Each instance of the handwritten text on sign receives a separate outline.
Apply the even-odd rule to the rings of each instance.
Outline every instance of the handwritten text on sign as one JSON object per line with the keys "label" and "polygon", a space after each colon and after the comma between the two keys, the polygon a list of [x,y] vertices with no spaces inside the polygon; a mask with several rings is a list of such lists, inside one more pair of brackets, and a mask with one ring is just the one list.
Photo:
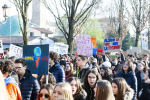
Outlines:
{"label": "handwritten text on sign", "polygon": [[109,39],[105,39],[104,42],[104,51],[106,52],[119,51],[120,49],[120,43],[119,38],[111,38]]}
{"label": "handwritten text on sign", "polygon": [[77,51],[78,55],[83,55],[92,56],[93,54],[93,49],[91,41],[91,37],[88,35],[80,35],[78,36],[77,37]]}
{"label": "handwritten text on sign", "polygon": [[0,59],[4,59],[4,55],[3,46],[2,40],[0,40]]}
{"label": "handwritten text on sign", "polygon": [[9,57],[15,56],[17,58],[22,58],[23,54],[23,50],[22,47],[21,47],[11,44],[10,46]]}

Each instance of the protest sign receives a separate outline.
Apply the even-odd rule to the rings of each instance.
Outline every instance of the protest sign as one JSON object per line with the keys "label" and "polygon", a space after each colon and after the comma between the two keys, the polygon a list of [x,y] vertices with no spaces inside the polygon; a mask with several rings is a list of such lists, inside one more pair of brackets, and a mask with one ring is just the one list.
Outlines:
{"label": "protest sign", "polygon": [[103,54],[101,53],[105,50],[103,49],[97,48],[97,55],[99,56]]}
{"label": "protest sign", "polygon": [[59,54],[63,55],[64,54],[68,54],[68,45],[67,45],[63,43],[55,43],[53,47],[50,47],[50,51],[53,51],[58,53]]}
{"label": "protest sign", "polygon": [[138,47],[132,47],[132,48],[127,50],[127,54],[133,54],[134,56],[135,53],[140,54],[141,53],[141,49]]}
{"label": "protest sign", "polygon": [[22,58],[23,51],[22,47],[17,46],[12,44],[10,44],[10,46],[9,57],[15,56],[13,57],[17,58]]}
{"label": "protest sign", "polygon": [[104,52],[115,52],[120,51],[120,46],[121,48],[119,38],[111,38],[109,39],[104,39]]}
{"label": "protest sign", "polygon": [[97,48],[93,48],[93,56],[96,56],[97,54]]}
{"label": "protest sign", "polygon": [[91,56],[93,55],[93,47],[91,42],[91,38],[90,35],[80,35],[76,37],[77,43],[76,42],[77,47],[77,51],[78,55],[82,55]]}
{"label": "protest sign", "polygon": [[4,53],[2,40],[0,40],[0,59],[4,59]]}
{"label": "protest sign", "polygon": [[23,56],[26,62],[27,66],[31,72],[32,74],[36,74],[40,75],[45,74],[43,75],[48,75],[48,71],[49,59],[49,45],[47,44],[43,45],[24,45],[23,48]]}
{"label": "protest sign", "polygon": [[91,37],[91,43],[93,43],[93,48],[97,48],[97,46],[96,37]]}

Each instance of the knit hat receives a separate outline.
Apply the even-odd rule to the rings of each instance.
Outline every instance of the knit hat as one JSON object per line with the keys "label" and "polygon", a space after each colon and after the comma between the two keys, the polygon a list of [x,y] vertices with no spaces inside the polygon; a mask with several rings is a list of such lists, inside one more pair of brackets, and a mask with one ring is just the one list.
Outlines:
{"label": "knit hat", "polygon": [[111,68],[111,63],[108,61],[103,62],[100,66],[100,68],[103,67]]}

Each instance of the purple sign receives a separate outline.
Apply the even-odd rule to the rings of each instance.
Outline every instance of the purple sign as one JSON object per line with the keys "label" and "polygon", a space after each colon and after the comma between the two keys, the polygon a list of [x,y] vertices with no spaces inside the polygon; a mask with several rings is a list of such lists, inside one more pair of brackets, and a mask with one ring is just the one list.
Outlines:
{"label": "purple sign", "polygon": [[91,38],[90,35],[80,35],[78,36],[77,37],[77,51],[78,55],[82,55],[91,56],[93,55],[93,47],[91,42]]}

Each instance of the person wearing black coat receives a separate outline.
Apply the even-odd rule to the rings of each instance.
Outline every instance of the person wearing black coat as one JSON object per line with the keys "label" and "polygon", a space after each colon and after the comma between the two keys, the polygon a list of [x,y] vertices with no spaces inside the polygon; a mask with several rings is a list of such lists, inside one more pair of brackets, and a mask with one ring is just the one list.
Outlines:
{"label": "person wearing black coat", "polygon": [[136,100],[137,92],[137,79],[134,73],[133,68],[133,63],[130,61],[126,61],[123,63],[123,67],[122,71],[117,74],[116,77],[121,77],[125,79],[128,84],[134,91],[134,96],[132,100]]}
{"label": "person wearing black coat", "polygon": [[49,70],[49,72],[53,74],[56,80],[56,83],[61,82],[65,82],[65,74],[63,69],[60,65],[59,62],[55,62],[55,63]]}
{"label": "person wearing black coat", "polygon": [[138,63],[138,70],[139,70],[136,75],[137,75],[138,83],[138,100],[150,100],[149,96],[150,92],[150,69],[148,69],[148,65],[147,67],[144,63],[140,62],[142,63]]}
{"label": "person wearing black coat", "polygon": [[23,59],[16,59],[15,61],[15,65],[16,71],[19,76],[19,86],[21,91],[22,99],[25,100],[36,100],[38,92],[39,92],[40,88],[40,86],[37,79],[33,77],[31,73],[26,67],[25,60]]}
{"label": "person wearing black coat", "polygon": [[87,56],[82,55],[78,55],[77,59],[76,60],[76,64],[78,68],[76,68],[80,70],[77,70],[77,76],[81,81],[82,83],[84,78],[84,77],[86,73],[89,69],[89,67],[87,61]]}
{"label": "person wearing black coat", "polygon": [[49,72],[53,74],[56,80],[56,83],[61,82],[65,82],[65,73],[63,69],[60,65],[58,61],[59,55],[55,52],[50,52],[49,56],[50,56],[49,60],[50,66]]}
{"label": "person wearing black coat", "polygon": [[94,98],[95,91],[94,93],[94,89],[98,80],[101,80],[101,76],[100,75],[96,69],[91,69],[85,74],[84,81],[82,88],[86,91],[87,95],[86,100],[94,100],[95,96]]}

